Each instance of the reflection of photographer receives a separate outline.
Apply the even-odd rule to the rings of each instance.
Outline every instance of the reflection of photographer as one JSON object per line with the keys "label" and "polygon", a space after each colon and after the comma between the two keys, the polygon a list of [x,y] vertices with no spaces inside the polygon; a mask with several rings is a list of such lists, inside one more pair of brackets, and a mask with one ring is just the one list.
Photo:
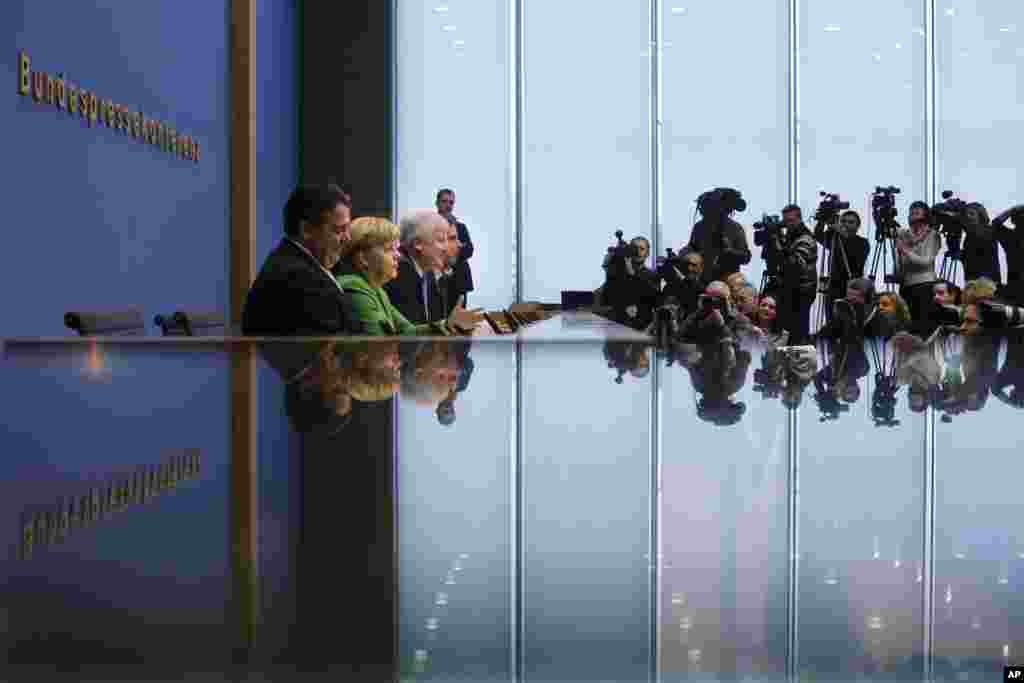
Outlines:
{"label": "reflection of photographer", "polygon": [[817,373],[815,380],[816,393],[815,399],[822,414],[821,420],[837,419],[840,413],[848,411],[850,406],[860,399],[859,380],[867,376],[869,367],[863,344],[858,341],[838,343],[831,349],[830,363]]}
{"label": "reflection of photographer", "polygon": [[[992,222],[995,238],[1002,247],[1006,256],[1007,268],[1006,287],[999,293],[1003,298],[1017,304],[1024,304],[1024,203],[1010,208],[998,215]],[[1007,219],[1011,219],[1013,223],[1013,230],[1005,225]]]}
{"label": "reflection of photographer", "polygon": [[[820,289],[826,296],[827,303],[842,298],[845,294],[847,284],[851,279],[863,277],[870,248],[868,240],[857,234],[861,226],[861,220],[858,212],[848,209],[837,215],[833,213],[822,215],[819,207],[814,232],[815,240],[824,247],[828,259],[822,263],[824,286]],[[826,305],[824,309],[826,323],[831,319],[831,307]]]}
{"label": "reflection of photographer", "polygon": [[689,250],[696,251],[703,257],[705,281],[724,280],[731,274],[739,271],[740,267],[750,262],[751,254],[743,227],[731,217],[734,212],[743,212],[746,208],[746,202],[737,190],[730,188],[717,188],[701,195],[697,201],[697,207],[702,217],[693,227],[688,245]]}
{"label": "reflection of photographer", "polygon": [[742,349],[736,350],[730,345],[713,344],[687,345],[682,350],[681,363],[688,369],[695,391],[701,396],[697,404],[697,414],[700,419],[718,426],[731,426],[739,422],[747,409],[743,402],[732,401],[732,397],[740,391],[745,382],[751,360],[750,353]]}
{"label": "reflection of photographer", "polygon": [[615,383],[622,384],[624,376],[628,374],[634,378],[641,379],[647,376],[650,372],[649,347],[645,344],[630,343],[607,341],[603,348],[603,354],[609,368],[615,369],[617,373]]}
{"label": "reflection of photographer", "polygon": [[928,205],[918,200],[910,205],[910,228],[901,230],[897,236],[896,243],[898,269],[901,282],[900,295],[907,304],[913,321],[922,320],[927,314],[931,306],[933,296],[932,285],[938,278],[935,272],[935,260],[941,247],[940,235],[931,227]]}
{"label": "reflection of photographer", "polygon": [[1003,366],[999,371],[991,388],[992,394],[1005,404],[1019,409],[1024,408],[1024,336],[1014,335],[1008,338],[1006,359]]}
{"label": "reflection of photographer", "polygon": [[615,235],[618,243],[610,247],[602,265],[606,272],[606,279],[602,289],[602,302],[613,309],[613,315],[616,321],[636,329],[643,329],[649,326],[653,319],[653,312],[660,296],[660,276],[646,267],[645,263],[650,252],[649,242],[644,237],[637,237],[627,243],[622,240],[622,231],[617,231]]}
{"label": "reflection of photographer", "polygon": [[789,341],[792,345],[806,342],[810,333],[810,311],[816,295],[817,275],[817,245],[811,232],[803,222],[801,209],[795,205],[789,205],[782,210],[783,228],[764,231],[755,236],[756,242],[766,247],[770,259],[779,264],[780,271],[778,289],[770,292],[778,301],[780,327],[790,333]]}

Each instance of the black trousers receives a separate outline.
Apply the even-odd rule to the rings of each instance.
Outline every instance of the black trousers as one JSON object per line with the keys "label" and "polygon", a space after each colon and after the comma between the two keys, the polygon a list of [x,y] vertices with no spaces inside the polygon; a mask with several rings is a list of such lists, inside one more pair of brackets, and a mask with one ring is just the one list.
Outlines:
{"label": "black trousers", "polygon": [[788,345],[799,345],[809,343],[810,339],[810,312],[816,297],[816,291],[812,289],[802,290],[791,290],[780,290],[779,313],[780,327],[789,332]]}
{"label": "black trousers", "polygon": [[933,304],[933,300],[934,282],[926,282],[918,284],[901,286],[899,293],[906,303],[909,309],[912,320],[917,321],[924,320],[927,316]]}

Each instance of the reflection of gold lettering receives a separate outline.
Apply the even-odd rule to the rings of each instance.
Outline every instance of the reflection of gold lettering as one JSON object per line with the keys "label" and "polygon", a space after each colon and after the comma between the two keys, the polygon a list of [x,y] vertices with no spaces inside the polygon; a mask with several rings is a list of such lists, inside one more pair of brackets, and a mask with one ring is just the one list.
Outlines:
{"label": "reflection of gold lettering", "polygon": [[40,102],[44,99],[46,91],[45,74],[37,71],[31,73],[32,89],[32,96],[35,101]]}
{"label": "reflection of gold lettering", "polygon": [[18,94],[22,96],[26,96],[30,94],[31,88],[31,67],[30,69],[31,61],[28,55],[25,51],[19,51],[19,69]]}
{"label": "reflection of gold lettering", "polygon": [[98,122],[99,108],[99,103],[98,98],[95,93],[89,93],[88,112],[88,118],[90,125],[94,125]]}
{"label": "reflection of gold lettering", "polygon": [[142,134],[142,124],[143,116],[141,112],[135,112],[133,116],[132,122],[133,126],[132,131],[132,137],[135,139],[140,139]]}
{"label": "reflection of gold lettering", "polygon": [[68,85],[67,102],[67,107],[70,114],[77,114],[79,109],[79,95],[77,86],[69,81]]}
{"label": "reflection of gold lettering", "polygon": [[54,103],[58,109],[64,110],[67,104],[66,95],[66,82],[63,74],[59,74],[55,82],[55,101]]}
{"label": "reflection of gold lettering", "polygon": [[46,104],[54,104],[55,99],[56,79],[46,74]]}

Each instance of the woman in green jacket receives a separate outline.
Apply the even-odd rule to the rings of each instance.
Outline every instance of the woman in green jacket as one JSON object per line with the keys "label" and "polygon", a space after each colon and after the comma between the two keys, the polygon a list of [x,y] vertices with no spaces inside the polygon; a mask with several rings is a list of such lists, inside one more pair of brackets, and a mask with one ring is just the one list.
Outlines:
{"label": "woman in green jacket", "polygon": [[351,267],[351,273],[338,277],[338,283],[351,298],[355,316],[365,327],[365,335],[396,336],[469,335],[482,316],[478,310],[469,311],[457,306],[446,320],[420,325],[411,324],[391,303],[383,286],[397,276],[400,255],[398,249],[400,232],[398,226],[383,218],[361,217],[351,223],[351,240],[342,245],[341,257]]}

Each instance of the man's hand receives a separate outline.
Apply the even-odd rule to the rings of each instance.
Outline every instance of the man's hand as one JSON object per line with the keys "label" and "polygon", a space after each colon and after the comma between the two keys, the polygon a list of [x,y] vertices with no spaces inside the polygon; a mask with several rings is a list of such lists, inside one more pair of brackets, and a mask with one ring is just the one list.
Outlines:
{"label": "man's hand", "polygon": [[636,318],[638,313],[638,309],[636,305],[630,305],[625,308],[626,315],[632,318]]}
{"label": "man's hand", "polygon": [[724,317],[719,309],[713,309],[711,313],[705,319],[710,322],[716,326],[724,326],[725,324]]}
{"label": "man's hand", "polygon": [[462,305],[457,305],[447,319],[447,325],[451,328],[463,334],[471,334],[476,325],[483,319],[483,309],[479,308],[470,310],[465,309]]}

